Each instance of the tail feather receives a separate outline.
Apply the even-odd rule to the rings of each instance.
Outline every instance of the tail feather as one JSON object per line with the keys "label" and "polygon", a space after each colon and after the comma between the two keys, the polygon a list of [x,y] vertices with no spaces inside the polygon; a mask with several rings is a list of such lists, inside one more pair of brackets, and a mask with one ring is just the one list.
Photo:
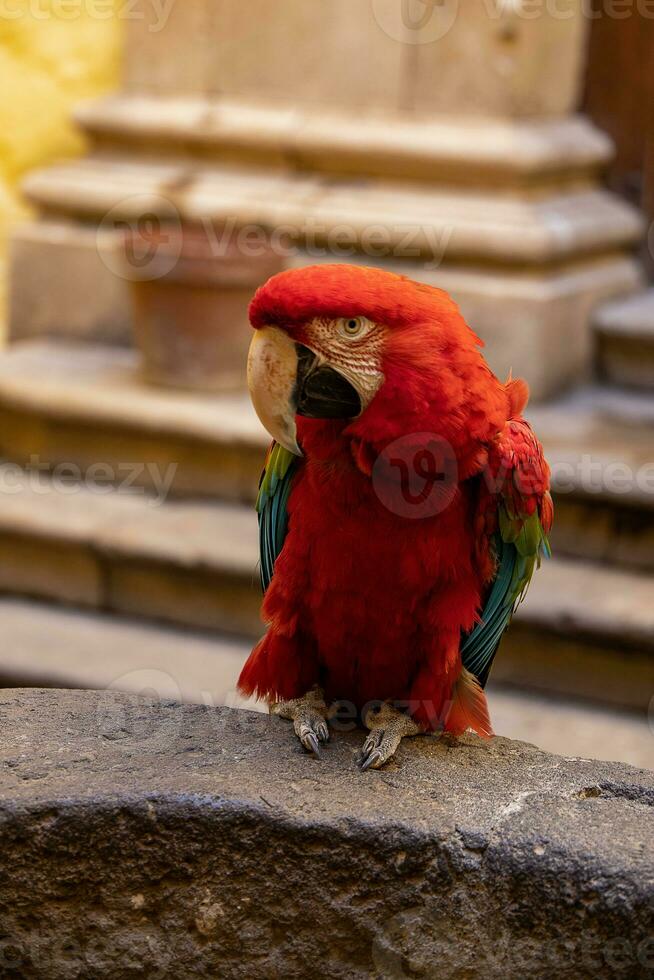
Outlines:
{"label": "tail feather", "polygon": [[452,704],[445,725],[445,730],[455,735],[463,734],[467,729],[473,729],[481,738],[491,738],[493,734],[486,697],[476,677],[463,666],[460,675],[454,687]]}
{"label": "tail feather", "polygon": [[516,418],[522,414],[529,400],[529,388],[526,382],[521,379],[513,379],[510,373],[505,386],[509,401],[509,408],[510,418]]}

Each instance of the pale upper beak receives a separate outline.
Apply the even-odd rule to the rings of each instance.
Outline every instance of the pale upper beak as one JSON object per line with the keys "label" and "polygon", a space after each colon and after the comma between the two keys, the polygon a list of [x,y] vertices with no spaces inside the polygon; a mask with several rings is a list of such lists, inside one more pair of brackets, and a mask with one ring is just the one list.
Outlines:
{"label": "pale upper beak", "polygon": [[295,415],[318,419],[350,419],[360,414],[362,405],[359,393],[347,379],[310,349],[293,341],[286,332],[277,327],[267,326],[256,330],[250,346],[248,358],[248,384],[253,405],[261,422],[276,442],[294,454],[301,456],[303,451],[298,447]]}
{"label": "pale upper beak", "polygon": [[301,456],[302,452],[297,444],[294,401],[298,363],[298,356],[295,344],[285,332],[276,327],[270,326],[256,329],[249,349],[247,371],[248,385],[252,402],[259,419],[274,440],[295,455]]}

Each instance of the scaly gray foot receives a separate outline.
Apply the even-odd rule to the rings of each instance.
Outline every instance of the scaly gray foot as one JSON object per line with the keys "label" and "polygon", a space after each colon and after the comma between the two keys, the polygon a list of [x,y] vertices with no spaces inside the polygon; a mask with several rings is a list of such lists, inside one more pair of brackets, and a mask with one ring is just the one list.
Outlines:
{"label": "scaly gray foot", "polygon": [[272,702],[269,706],[270,713],[293,721],[294,730],[305,750],[319,756],[321,744],[329,741],[329,731],[326,719],[328,711],[324,698],[322,690],[316,686],[300,698],[287,701]]}
{"label": "scaly gray foot", "polygon": [[403,737],[418,735],[422,730],[410,716],[396,708],[391,703],[384,703],[379,708],[370,710],[364,719],[365,726],[370,729],[370,734],[366,739],[361,751],[358,755],[356,761],[361,771],[380,768],[393,757]]}

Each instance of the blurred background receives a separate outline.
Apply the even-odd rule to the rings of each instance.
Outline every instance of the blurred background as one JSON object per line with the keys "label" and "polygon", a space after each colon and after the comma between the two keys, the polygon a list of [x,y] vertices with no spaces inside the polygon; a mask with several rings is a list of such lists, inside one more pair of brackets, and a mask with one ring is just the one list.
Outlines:
{"label": "blurred background", "polygon": [[252,506],[267,440],[243,390],[248,299],[258,284],[283,267],[332,260],[379,264],[450,290],[485,345],[496,372],[526,377],[533,391],[529,413],[553,466],[556,514],[553,559],[538,573],[495,662],[490,698],[496,731],[566,754],[654,765],[654,192],[654,10],[644,3],[609,0],[199,0],[4,0],[0,11],[1,131],[0,239],[4,345],[0,355],[0,684],[110,688],[211,704],[238,704],[234,682],[260,627],[256,518]]}

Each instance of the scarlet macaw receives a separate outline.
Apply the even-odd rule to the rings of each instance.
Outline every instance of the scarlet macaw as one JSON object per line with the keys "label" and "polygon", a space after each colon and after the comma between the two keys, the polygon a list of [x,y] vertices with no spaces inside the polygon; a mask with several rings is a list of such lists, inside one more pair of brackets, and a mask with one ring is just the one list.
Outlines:
{"label": "scarlet macaw", "polygon": [[249,386],[256,411],[274,440],[266,461],[258,501],[264,620],[269,626],[240,673],[239,689],[268,700],[271,712],[291,719],[304,748],[317,754],[329,735],[330,707],[335,701],[352,703],[370,731],[358,760],[361,769],[380,767],[394,754],[403,736],[442,730],[457,735],[471,728],[484,738],[492,735],[484,688],[501,637],[544,552],[552,518],[548,467],[537,438],[521,415],[529,394],[522,380],[498,381],[479,351],[481,345],[446,292],[386,271],[352,265],[322,265],[278,273],[257,291],[249,309],[254,335],[248,361]]}

